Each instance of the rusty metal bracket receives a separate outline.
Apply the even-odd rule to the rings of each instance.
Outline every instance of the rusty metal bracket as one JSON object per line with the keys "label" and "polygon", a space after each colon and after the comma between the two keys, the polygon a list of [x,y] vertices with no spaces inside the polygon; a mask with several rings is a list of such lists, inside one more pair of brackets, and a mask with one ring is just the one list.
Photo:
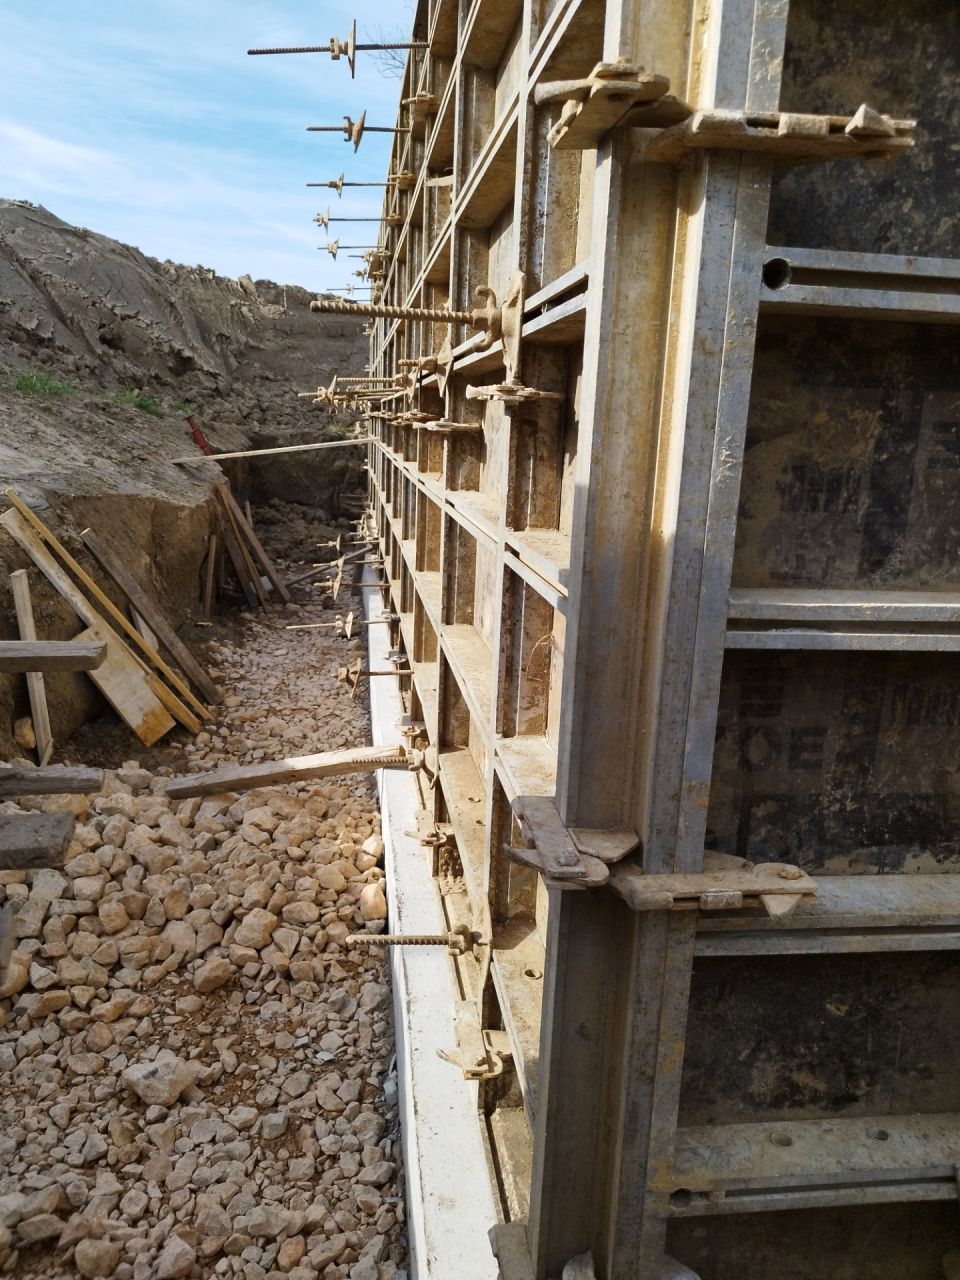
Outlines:
{"label": "rusty metal bracket", "polygon": [[718,109],[696,111],[682,122],[662,130],[647,146],[646,159],[675,165],[687,159],[692,152],[708,149],[724,149],[764,154],[777,163],[794,164],[840,159],[885,159],[894,157],[913,147],[916,121],[890,118],[863,104],[852,117],[778,112],[761,113]]}
{"label": "rusty metal bracket", "polygon": [[425,125],[428,117],[438,111],[439,101],[435,94],[427,93],[418,93],[410,97],[401,99],[401,106],[408,108],[410,125],[414,131],[420,131]]}
{"label": "rusty metal bracket", "polygon": [[748,908],[762,908],[772,919],[786,919],[804,900],[817,894],[816,881],[795,865],[775,862],[756,864],[734,856],[709,852],[705,855],[703,872],[687,874],[645,874],[635,862],[621,863],[610,869],[609,886],[635,911],[692,910],[710,912]]}
{"label": "rusty metal bracket", "polygon": [[436,1052],[443,1059],[461,1068],[466,1079],[479,1080],[495,1078],[502,1074],[505,1066],[505,1060],[513,1056],[508,1034],[504,1031],[483,1029],[479,1022],[477,1006],[472,1001],[459,1001],[456,1006],[455,1017],[457,1048],[451,1051],[441,1049]]}
{"label": "rusty metal bracket", "polygon": [[[668,97],[670,81],[666,76],[646,72],[642,67],[621,60],[610,63],[598,63],[587,78],[548,82],[536,86],[533,97],[537,106],[564,103],[560,117],[548,134],[548,143],[557,150],[584,150],[596,147],[607,132],[621,124],[628,112],[639,106],[655,110],[655,104]],[[669,99],[668,114],[655,123],[672,124],[676,118],[676,100]]]}
{"label": "rusty metal bracket", "polygon": [[416,841],[422,845],[435,849],[439,848],[451,843],[453,832],[452,825],[444,823],[437,823],[431,810],[425,809],[418,809],[415,814],[416,830],[403,832],[405,836]]}

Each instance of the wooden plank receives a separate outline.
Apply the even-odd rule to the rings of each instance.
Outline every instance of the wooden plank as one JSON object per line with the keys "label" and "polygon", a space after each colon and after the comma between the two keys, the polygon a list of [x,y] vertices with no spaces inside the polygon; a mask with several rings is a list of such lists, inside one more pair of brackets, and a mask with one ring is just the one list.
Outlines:
{"label": "wooden plank", "polygon": [[0,766],[0,797],[55,794],[93,794],[103,789],[104,770],[96,768],[61,766],[33,768],[24,768],[9,766]]}
{"label": "wooden plank", "polygon": [[0,641],[0,672],[9,673],[71,671],[91,671],[101,666],[106,658],[106,647],[98,642],[35,641]]}
{"label": "wooden plank", "polygon": [[[90,625],[105,626],[103,618],[54,559],[47,547],[52,550],[105,610],[107,614],[134,643],[147,662],[154,666],[200,715],[204,719],[209,718],[209,712],[183,681],[143,639],[133,626],[35,514],[23,503],[11,488],[4,491],[15,509],[0,516],[0,520],[60,592],[68,598],[78,615]],[[191,732],[197,733],[203,724],[158,677],[147,671],[149,685],[164,706]],[[82,611],[77,603],[82,601]]]}
{"label": "wooden plank", "polygon": [[[31,713],[37,745],[38,759],[40,766],[46,765],[51,757],[54,745],[43,676],[41,672],[27,672],[26,677]],[[11,572],[10,579],[20,636],[24,641],[37,639],[27,570],[22,569]]]}
{"label": "wooden plank", "polygon": [[[153,701],[148,707],[145,691],[140,691],[129,707],[114,707],[145,744],[149,745],[173,727],[174,721],[165,708],[164,697],[179,705],[178,701],[162,682],[142,665],[104,621],[65,571],[40,542],[16,510],[9,510],[0,515],[0,523],[15,539],[83,621],[96,628],[109,647],[107,660],[103,667],[89,674],[98,686],[104,679],[116,688],[115,674],[119,664],[124,665],[127,687],[134,688],[136,674],[153,697]],[[181,707],[182,714],[189,715],[186,708]],[[149,711],[145,719],[143,712],[145,708]]]}
{"label": "wooden plank", "polygon": [[203,599],[203,617],[207,619],[211,618],[216,574],[216,566],[218,547],[218,536],[216,532],[212,532],[209,539],[206,566]]}
{"label": "wooden plank", "polygon": [[262,583],[260,573],[255,564],[241,532],[239,525],[233,512],[224,499],[222,491],[218,487],[217,492],[227,518],[227,522],[235,542],[236,550],[243,565],[247,581],[252,587],[262,608],[267,608],[268,598]]}
{"label": "wooden plank", "polygon": [[148,675],[118,637],[92,625],[80,636],[100,639],[106,645],[107,657],[102,666],[90,674],[97,686],[117,712],[138,735],[145,745],[151,745],[174,726],[174,721],[152,686]]}
{"label": "wooden plank", "polygon": [[222,535],[228,558],[233,566],[236,577],[248,606],[255,607],[258,602],[258,594],[253,583],[248,574],[248,569],[232,526],[224,512],[224,521],[222,531]]}
{"label": "wooden plank", "polygon": [[199,662],[181,639],[155,602],[151,599],[116,554],[88,527],[81,534],[83,541],[139,614],[154,632],[180,668],[209,702],[218,703],[223,695]]}
{"label": "wooden plank", "polygon": [[195,456],[178,458],[170,460],[173,464],[187,465],[205,461],[216,461],[222,459],[245,458],[357,446],[371,443],[371,437],[315,443],[311,444],[211,454],[204,457]]}
{"label": "wooden plank", "polygon": [[240,531],[245,537],[268,579],[285,603],[291,603],[291,598],[283,581],[278,574],[274,565],[256,535],[252,526],[237,503],[226,479],[222,478],[216,481],[216,485],[227,508],[231,513]]}
{"label": "wooden plank", "polygon": [[342,751],[334,751],[243,766],[228,766],[205,773],[173,779],[166,788],[166,795],[172,800],[210,794],[249,790],[256,787],[280,785],[294,782],[352,772],[369,772],[381,767],[407,767],[407,749],[400,745],[395,747],[370,746]]}
{"label": "wooden plank", "polygon": [[140,613],[131,605],[128,608],[128,614],[131,621],[145,641],[154,649],[159,648],[159,641],[157,636]]}
{"label": "wooden plank", "polygon": [[62,866],[67,848],[75,826],[75,817],[70,814],[31,814],[0,814],[0,870],[24,870]]}

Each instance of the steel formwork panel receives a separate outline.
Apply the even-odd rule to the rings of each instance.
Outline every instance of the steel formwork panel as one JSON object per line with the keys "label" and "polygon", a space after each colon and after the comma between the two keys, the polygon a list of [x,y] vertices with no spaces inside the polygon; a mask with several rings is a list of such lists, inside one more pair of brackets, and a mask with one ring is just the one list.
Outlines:
{"label": "steel formwork panel", "polygon": [[[957,772],[960,623],[960,378],[956,115],[957,7],[940,0],[907,17],[887,0],[838,6],[822,0],[423,0],[400,96],[431,95],[422,117],[401,111],[389,167],[416,175],[409,189],[387,188],[380,303],[468,310],[482,288],[502,303],[522,277],[526,297],[493,333],[419,316],[372,320],[371,371],[390,376],[420,360],[403,395],[370,412],[370,497],[411,676],[408,709],[438,750],[438,784],[423,823],[445,851],[437,886],[468,910],[477,946],[450,961],[463,999],[452,1013],[464,1058],[485,1059],[479,1110],[503,1222],[491,1235],[505,1280],[547,1280],[588,1252],[597,1280],[787,1280],[956,1276],[960,1235],[955,1208],[958,1115],[953,1048],[960,1013]],[[810,872],[820,891],[783,919],[745,910],[635,910],[620,890],[571,887],[504,852],[524,845],[539,858],[549,842],[525,820],[546,797],[562,839],[634,832],[626,877],[695,878],[721,854]],[[586,79],[601,62],[607,76],[667,76],[670,94],[656,107],[581,92],[578,110],[556,86]],[[871,135],[853,117],[862,102],[894,119],[919,117],[916,147],[880,164],[858,159]],[[820,163],[818,115],[854,160]]]}

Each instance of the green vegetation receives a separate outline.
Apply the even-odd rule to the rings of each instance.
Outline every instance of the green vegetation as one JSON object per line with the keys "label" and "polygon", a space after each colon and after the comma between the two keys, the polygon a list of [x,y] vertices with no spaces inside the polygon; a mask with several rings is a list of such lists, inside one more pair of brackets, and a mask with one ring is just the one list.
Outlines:
{"label": "green vegetation", "polygon": [[55,397],[69,396],[75,393],[76,389],[73,384],[59,379],[52,375],[30,371],[24,371],[18,374],[5,374],[6,381],[11,382],[17,391],[27,394]]}
{"label": "green vegetation", "polygon": [[191,415],[196,416],[197,412],[196,406],[183,399],[178,399],[173,402],[173,407],[175,411],[185,416]]}
{"label": "green vegetation", "polygon": [[323,439],[341,440],[350,438],[356,434],[355,424],[352,422],[346,422],[339,420],[335,420],[325,425],[323,432]]}
{"label": "green vegetation", "polygon": [[131,389],[117,394],[112,397],[117,404],[133,406],[140,410],[153,416],[162,416],[164,411],[162,403],[155,397],[143,391]]}

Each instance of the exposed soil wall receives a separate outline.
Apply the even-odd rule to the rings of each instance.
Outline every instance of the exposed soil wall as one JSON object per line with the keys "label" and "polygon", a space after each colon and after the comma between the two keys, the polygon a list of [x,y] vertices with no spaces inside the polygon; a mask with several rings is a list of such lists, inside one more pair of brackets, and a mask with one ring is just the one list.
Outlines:
{"label": "exposed soil wall", "polygon": [[[183,419],[193,412],[216,451],[308,442],[342,434],[350,421],[332,421],[294,393],[328,382],[333,373],[358,372],[367,360],[360,320],[310,314],[311,293],[297,286],[223,278],[208,269],[156,261],[138,250],[65,223],[43,208],[0,200],[0,487],[14,486],[105,586],[77,536],[88,524],[98,532],[180,627],[196,614],[200,598],[200,571],[211,523],[210,488],[196,469],[184,470],[171,460],[199,452]],[[359,484],[360,449],[225,465],[239,496],[257,503],[276,498],[308,505],[322,522],[339,516],[339,494]],[[103,704],[91,682],[84,676],[59,675],[46,680],[54,736],[63,739]],[[58,640],[79,633],[83,624],[32,567],[30,575],[39,636]],[[0,759],[13,755],[12,722],[27,711],[24,679],[0,677]],[[30,563],[8,535],[0,534],[0,637],[17,634],[12,601],[5,587],[10,570]]]}

